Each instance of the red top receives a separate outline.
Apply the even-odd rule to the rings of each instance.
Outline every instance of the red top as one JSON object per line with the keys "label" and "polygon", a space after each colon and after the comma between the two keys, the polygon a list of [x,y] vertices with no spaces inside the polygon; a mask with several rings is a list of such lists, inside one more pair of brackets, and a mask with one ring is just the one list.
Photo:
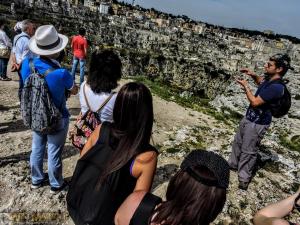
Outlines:
{"label": "red top", "polygon": [[84,59],[86,57],[85,53],[85,49],[87,49],[87,42],[86,38],[80,35],[79,35],[72,37],[72,41],[71,43],[73,51],[74,56],[80,59]]}

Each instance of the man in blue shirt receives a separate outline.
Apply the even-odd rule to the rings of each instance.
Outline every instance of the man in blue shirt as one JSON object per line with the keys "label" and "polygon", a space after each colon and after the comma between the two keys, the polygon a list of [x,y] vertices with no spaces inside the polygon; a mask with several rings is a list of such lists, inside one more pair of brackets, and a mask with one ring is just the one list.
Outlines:
{"label": "man in blue shirt", "polygon": [[[48,179],[51,187],[50,192],[52,193],[56,193],[64,189],[66,185],[63,179],[62,172],[62,152],[67,134],[69,122],[69,113],[66,107],[66,100],[65,91],[69,90],[71,94],[76,94],[78,90],[77,86],[75,85],[72,77],[68,70],[61,68],[60,64],[55,60],[66,46],[68,42],[68,38],[62,34],[58,34],[55,28],[51,25],[46,25],[38,27],[34,37],[30,39],[28,44],[30,51],[40,56],[39,57],[23,59],[21,71],[23,83],[31,73],[30,60],[33,60],[34,69],[41,74],[45,73],[49,69],[53,69],[53,71],[48,73],[45,78],[54,104],[60,111],[62,113],[62,117],[59,129],[55,133],[46,135],[39,132],[33,131],[32,150],[30,158],[30,162],[32,182],[31,186],[33,189],[41,187]],[[48,144],[48,177],[43,171],[43,160],[46,149],[46,144]]]}
{"label": "man in blue shirt", "polygon": [[258,76],[248,69],[241,69],[242,72],[250,76],[258,86],[258,88],[254,96],[248,85],[247,81],[242,79],[237,81],[245,92],[247,98],[250,103],[245,116],[240,123],[239,128],[235,136],[232,148],[232,152],[229,159],[229,165],[234,170],[238,170],[239,186],[240,189],[247,190],[250,181],[252,177],[252,173],[256,163],[259,144],[270,125],[272,120],[271,108],[269,103],[273,103],[281,98],[284,93],[284,85],[279,83],[272,83],[272,81],[282,78],[290,68],[290,57],[285,54],[276,54],[270,58],[268,62],[264,65],[265,73],[265,77]]}

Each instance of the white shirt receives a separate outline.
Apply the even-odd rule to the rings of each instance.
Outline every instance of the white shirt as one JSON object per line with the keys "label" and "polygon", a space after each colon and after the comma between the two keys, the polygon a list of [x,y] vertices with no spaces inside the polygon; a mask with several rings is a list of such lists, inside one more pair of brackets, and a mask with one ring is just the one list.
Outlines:
{"label": "white shirt", "polygon": [[11,48],[12,46],[12,45],[11,41],[4,31],[1,29],[0,30],[0,48],[8,48],[6,47]]}
{"label": "white shirt", "polygon": [[25,57],[30,57],[32,58],[36,56],[36,55],[31,52],[28,45],[30,37],[27,33],[23,32],[14,37],[13,46],[13,51],[15,54],[16,58],[16,62],[19,64],[23,61]]}
{"label": "white shirt", "polygon": [[[84,94],[83,91],[83,87],[85,90],[85,92],[89,105],[91,108],[90,110],[94,112],[97,111],[104,101],[109,97],[111,93],[104,93],[97,94],[93,92],[88,84],[87,85],[85,80],[80,86],[79,97],[81,108],[81,112],[82,114],[86,113],[89,109],[85,100]],[[112,122],[113,120],[113,110],[117,94],[115,92],[112,97],[106,104],[99,113],[101,121],[107,121]]]}

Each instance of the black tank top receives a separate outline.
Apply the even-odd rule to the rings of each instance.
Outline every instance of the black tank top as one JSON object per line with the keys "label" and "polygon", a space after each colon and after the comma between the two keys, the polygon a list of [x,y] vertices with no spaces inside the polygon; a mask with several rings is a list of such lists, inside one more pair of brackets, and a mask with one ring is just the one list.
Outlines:
{"label": "black tank top", "polygon": [[[114,216],[116,212],[120,206],[124,201],[133,191],[135,187],[137,179],[136,178],[132,176],[130,171],[131,165],[135,159],[135,156],[129,160],[120,170],[120,177],[119,182],[116,189],[114,198],[111,203],[113,203],[108,207],[111,207],[110,213],[106,214],[108,216],[102,220],[101,221],[103,225],[113,225],[114,223]],[[101,143],[103,140],[102,141],[103,136],[101,134],[106,133],[110,133],[111,129],[111,124],[108,122],[104,122],[102,125],[100,134],[99,138],[97,142],[97,143]],[[150,144],[144,148],[143,149],[140,154],[145,152],[148,151],[154,151],[158,153],[156,149],[151,145]],[[116,143],[109,142],[111,146],[116,146]]]}

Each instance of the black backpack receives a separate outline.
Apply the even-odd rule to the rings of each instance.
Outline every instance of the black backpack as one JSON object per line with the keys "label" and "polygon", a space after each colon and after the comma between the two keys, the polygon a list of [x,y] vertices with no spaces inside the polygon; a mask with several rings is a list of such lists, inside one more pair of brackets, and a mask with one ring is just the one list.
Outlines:
{"label": "black backpack", "polygon": [[282,84],[284,87],[284,92],[283,96],[278,99],[276,99],[273,101],[269,103],[271,112],[273,117],[278,118],[282,117],[287,114],[291,106],[291,95],[289,91],[286,86],[286,85],[288,82],[281,79],[276,79],[278,80],[271,81],[269,85],[272,84],[277,84],[275,83]]}
{"label": "black backpack", "polygon": [[62,116],[60,111],[54,104],[45,78],[49,73],[54,71],[54,69],[49,69],[43,74],[39,73],[35,68],[33,64],[33,58],[29,62],[31,73],[26,80],[24,86],[22,90],[21,99],[21,113],[24,125],[30,128],[34,131],[40,132],[43,134],[50,134],[56,132],[59,127]]}
{"label": "black backpack", "polygon": [[[111,124],[107,122],[103,122],[101,126],[101,132],[97,144],[78,160],[73,176],[70,183],[69,190],[66,197],[68,212],[76,225],[84,225],[88,224],[93,225],[108,225],[113,224],[114,215],[122,202],[118,202],[118,195],[116,192],[122,184],[120,184],[121,180],[121,172],[122,168],[110,174],[103,183],[99,186],[99,179],[106,163],[113,151],[109,144],[110,128]],[[116,204],[117,201],[120,205]],[[133,187],[131,191],[133,191],[134,185]],[[129,168],[128,173],[129,175]]]}

